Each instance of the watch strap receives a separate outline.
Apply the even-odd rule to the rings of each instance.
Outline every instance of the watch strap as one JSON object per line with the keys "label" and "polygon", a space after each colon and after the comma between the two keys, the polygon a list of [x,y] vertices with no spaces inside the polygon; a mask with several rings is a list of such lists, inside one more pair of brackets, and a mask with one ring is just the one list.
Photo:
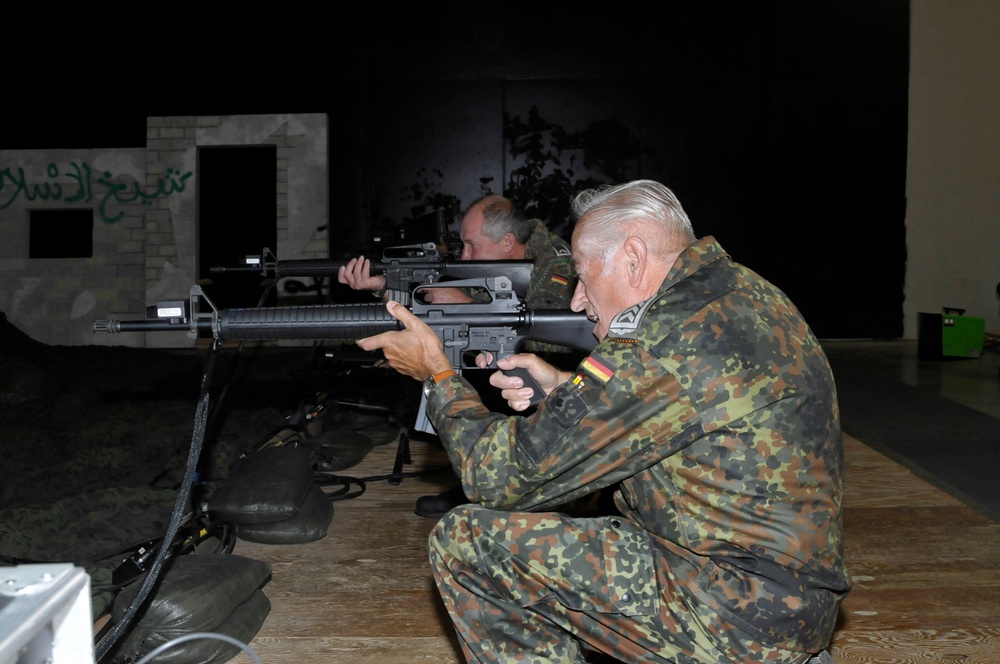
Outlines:
{"label": "watch strap", "polygon": [[457,372],[453,369],[448,369],[434,374],[430,377],[433,379],[433,383],[436,384],[449,377],[453,375],[457,375]]}

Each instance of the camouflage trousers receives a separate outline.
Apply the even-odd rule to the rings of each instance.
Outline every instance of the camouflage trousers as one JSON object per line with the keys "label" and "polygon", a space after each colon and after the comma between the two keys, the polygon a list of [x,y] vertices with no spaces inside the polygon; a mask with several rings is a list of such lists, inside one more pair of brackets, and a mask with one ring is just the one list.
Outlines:
{"label": "camouflage trousers", "polygon": [[679,579],[663,565],[657,565],[653,542],[647,533],[621,517],[575,518],[556,513],[514,513],[467,505],[453,509],[438,522],[430,534],[430,560],[437,585],[468,662],[568,663],[585,661],[596,651],[630,663],[805,662],[810,655],[767,646],[698,604],[686,584],[691,579]]}

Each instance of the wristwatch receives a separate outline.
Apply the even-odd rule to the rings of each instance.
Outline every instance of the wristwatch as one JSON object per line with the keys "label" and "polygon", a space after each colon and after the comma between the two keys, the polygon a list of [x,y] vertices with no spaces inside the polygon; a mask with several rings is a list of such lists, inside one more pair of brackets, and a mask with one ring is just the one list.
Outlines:
{"label": "wristwatch", "polygon": [[452,369],[448,369],[430,376],[423,382],[423,394],[425,398],[428,397],[431,390],[436,384],[452,375],[457,375],[456,371]]}

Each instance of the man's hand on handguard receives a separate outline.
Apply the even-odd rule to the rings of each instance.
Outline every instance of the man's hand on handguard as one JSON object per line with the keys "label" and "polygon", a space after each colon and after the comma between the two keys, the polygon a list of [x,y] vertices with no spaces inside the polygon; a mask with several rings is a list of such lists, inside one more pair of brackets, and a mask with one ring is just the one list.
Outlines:
{"label": "man's hand on handguard", "polygon": [[[517,368],[525,369],[534,379],[547,395],[559,385],[572,377],[572,373],[560,371],[534,354],[526,353],[512,355],[497,361],[496,366],[501,370],[491,374],[489,383],[501,390],[501,395],[515,412],[529,409],[534,390],[526,385],[521,377],[502,373]],[[486,352],[476,357],[476,365],[481,368],[487,368],[493,361],[493,354]]]}
{"label": "man's hand on handguard", "polygon": [[381,275],[371,276],[370,271],[370,260],[360,256],[352,259],[338,270],[338,281],[349,286],[355,290],[367,290],[376,291],[386,287],[386,278]]}
{"label": "man's hand on handguard", "polygon": [[404,325],[404,330],[390,331],[358,340],[357,345],[367,351],[381,349],[390,366],[400,373],[422,381],[433,375],[452,368],[445,354],[440,340],[435,332],[404,306],[394,301],[389,301],[386,305],[387,311]]}

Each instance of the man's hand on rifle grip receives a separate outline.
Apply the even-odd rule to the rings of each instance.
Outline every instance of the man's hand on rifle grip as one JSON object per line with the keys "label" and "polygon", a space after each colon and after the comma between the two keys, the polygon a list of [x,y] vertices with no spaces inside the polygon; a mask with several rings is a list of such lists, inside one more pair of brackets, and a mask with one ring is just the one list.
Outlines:
{"label": "man's hand on rifle grip", "polygon": [[[490,384],[500,389],[502,397],[507,400],[510,407],[516,411],[524,411],[538,403],[557,386],[571,377],[570,373],[560,371],[534,354],[525,353],[512,355],[496,361],[496,365],[500,370],[490,376]],[[493,363],[493,354],[488,352],[479,354],[476,359],[477,366],[484,369]]]}

